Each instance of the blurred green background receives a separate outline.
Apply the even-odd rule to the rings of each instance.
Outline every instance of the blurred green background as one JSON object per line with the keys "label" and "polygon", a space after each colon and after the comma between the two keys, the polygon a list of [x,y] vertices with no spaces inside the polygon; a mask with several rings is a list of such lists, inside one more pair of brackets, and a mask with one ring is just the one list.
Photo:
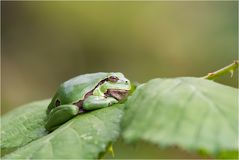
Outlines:
{"label": "blurred green background", "polygon": [[[166,2],[162,1],[156,2],[68,2],[64,1],[58,2],[6,2],[1,2],[2,62],[1,114],[5,113],[17,106],[32,101],[51,97],[60,83],[77,75],[91,72],[108,71],[121,71],[132,81],[145,82],[153,78],[160,77],[194,76],[199,77],[223,67],[238,58],[238,1],[201,2],[197,1]],[[218,79],[218,82],[235,87],[239,85],[237,72],[232,79],[227,75]],[[126,153],[125,151],[120,157]]]}

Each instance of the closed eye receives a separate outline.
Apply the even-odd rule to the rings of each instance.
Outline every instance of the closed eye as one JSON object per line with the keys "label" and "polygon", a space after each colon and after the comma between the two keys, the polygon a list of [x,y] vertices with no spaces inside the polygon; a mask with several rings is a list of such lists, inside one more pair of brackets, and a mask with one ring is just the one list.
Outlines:
{"label": "closed eye", "polygon": [[116,82],[120,79],[119,78],[115,76],[111,76],[107,79],[111,82]]}

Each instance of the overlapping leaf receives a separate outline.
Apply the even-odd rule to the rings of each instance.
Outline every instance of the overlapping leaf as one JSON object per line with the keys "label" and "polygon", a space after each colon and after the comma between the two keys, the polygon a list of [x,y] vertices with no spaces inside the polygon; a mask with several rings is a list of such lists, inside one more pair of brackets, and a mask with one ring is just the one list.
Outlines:
{"label": "overlapping leaf", "polygon": [[213,155],[230,157],[234,155],[227,153],[237,153],[238,149],[238,89],[233,88],[202,79],[196,78],[176,78],[174,79],[158,79],[152,80],[138,88],[126,104],[126,110],[123,122],[123,136],[125,140],[132,142],[132,141],[143,140],[151,142],[160,146],[170,146],[175,145],[187,150],[199,150],[204,151]]}
{"label": "overlapping leaf", "polygon": [[[123,112],[122,113],[123,105],[115,105],[111,107],[90,112],[76,117],[64,124],[59,128],[53,132],[46,135],[46,132],[43,128],[44,124],[43,120],[45,119],[42,114],[37,118],[37,112],[45,111],[48,101],[40,101],[19,109],[7,116],[2,119],[3,123],[7,123],[3,126],[2,133],[6,134],[2,139],[1,145],[5,148],[11,146],[18,146],[16,150],[4,156],[3,158],[12,159],[20,158],[22,159],[35,158],[39,159],[41,158],[46,159],[59,158],[57,159],[68,158],[84,158],[82,159],[91,158],[97,158],[100,153],[105,151],[109,143],[113,141],[118,137],[120,128],[119,125]],[[17,133],[13,132],[16,120],[14,118],[14,114],[22,124],[17,130],[16,128]],[[28,142],[28,138],[35,134],[35,133],[39,133],[38,140],[38,139],[27,144],[25,143]],[[36,118],[37,123],[35,122],[31,125],[31,120],[35,119],[28,116],[31,115]],[[22,132],[30,126],[34,126],[35,130],[31,129],[25,132]],[[25,113],[23,117],[28,121],[22,120],[23,118],[19,118],[20,113]],[[21,143],[15,143],[19,137],[21,139]],[[10,134],[17,134],[8,138],[7,133]],[[21,144],[26,144],[26,145],[19,148]],[[37,119],[41,117],[43,118],[41,120],[37,120]],[[8,123],[10,126],[6,127]]]}
{"label": "overlapping leaf", "polygon": [[1,118],[1,150],[2,155],[9,152],[14,150],[26,144],[47,134],[45,131],[44,126],[44,122],[46,118],[46,108],[49,103],[49,100],[42,100],[44,101],[40,101],[27,104],[19,107],[15,110],[11,112],[8,113]]}

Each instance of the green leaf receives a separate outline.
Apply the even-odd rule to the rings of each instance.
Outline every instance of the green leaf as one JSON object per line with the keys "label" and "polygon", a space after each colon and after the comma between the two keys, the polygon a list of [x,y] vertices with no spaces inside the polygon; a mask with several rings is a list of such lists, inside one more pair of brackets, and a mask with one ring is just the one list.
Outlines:
{"label": "green leaf", "polygon": [[[126,141],[131,142],[142,140],[149,141],[162,147],[171,146],[178,146],[189,151],[199,151],[208,153],[215,156],[233,157],[238,150],[238,89],[233,88],[216,83],[215,82],[198,78],[188,78],[165,79],[158,79],[152,80],[145,84],[140,86],[126,103],[126,110],[122,125],[123,129],[123,136]],[[232,154],[227,154],[231,152]]]}
{"label": "green leaf", "polygon": [[22,146],[26,144],[47,134],[45,131],[44,126],[44,121],[46,117],[46,108],[50,101],[48,100],[42,100],[44,101],[40,101],[27,104],[19,107],[13,111],[6,114],[1,118],[1,151],[1,155],[11,152]]}
{"label": "green leaf", "polygon": [[[4,156],[3,158],[10,159],[14,159],[18,158],[25,159],[39,159],[41,158],[48,159],[59,158],[57,159],[72,158],[84,158],[82,159],[91,158],[97,158],[100,153],[105,151],[109,143],[113,141],[118,137],[120,128],[119,126],[123,112],[122,110],[125,105],[115,105],[110,107],[102,109],[97,110],[77,116],[64,124],[53,132],[44,136],[39,136],[38,139],[27,144]],[[7,121],[7,123],[13,127],[14,121],[11,122],[11,117],[18,116],[22,113],[30,111],[32,108],[31,106],[35,106],[34,108],[44,108],[38,110],[33,109],[32,115],[33,117],[37,115],[37,111],[42,110],[45,112],[47,105],[42,106],[43,101],[33,103],[27,107],[19,108],[18,111],[13,112],[11,116],[7,116],[1,121]],[[17,137],[24,140],[28,138],[28,135],[33,135],[33,133],[26,132],[26,134],[21,134],[18,136],[14,136],[15,138],[10,137],[4,140],[4,144],[8,144],[10,146],[12,142],[14,145]],[[41,124],[38,130],[41,131],[45,124],[40,120],[36,120],[42,123]],[[27,122],[25,123],[18,128],[28,126]],[[11,134],[4,126],[2,129]],[[29,130],[29,132],[33,132],[33,130]],[[25,116],[25,119],[30,118]],[[21,129],[18,129],[19,134]],[[39,133],[46,132],[45,130]],[[17,144],[21,144],[23,143],[15,143]],[[27,121],[31,123],[30,120]],[[41,117],[44,119],[44,116]]]}

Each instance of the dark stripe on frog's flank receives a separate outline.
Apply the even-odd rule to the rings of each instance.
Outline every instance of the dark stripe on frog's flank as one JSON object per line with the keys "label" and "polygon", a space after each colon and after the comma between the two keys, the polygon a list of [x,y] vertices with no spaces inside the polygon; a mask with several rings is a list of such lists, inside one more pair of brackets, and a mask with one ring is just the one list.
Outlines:
{"label": "dark stripe on frog's flank", "polygon": [[[119,101],[123,100],[128,94],[128,90],[116,89],[109,89],[104,93],[105,97],[112,97]],[[83,109],[83,104],[86,98],[87,98],[92,95],[93,95],[94,90],[99,86],[103,84],[104,82],[109,81],[109,78],[106,78],[102,80],[93,88],[95,89],[93,89],[87,93],[86,94],[83,99],[84,100],[79,100],[78,102],[74,103],[73,104],[79,107],[79,112],[82,113],[86,112],[87,111]]]}
{"label": "dark stripe on frog's flank", "polygon": [[73,104],[79,107],[79,112],[82,113],[87,111],[83,109],[83,103],[85,99],[92,95],[93,95],[93,93],[95,89],[106,81],[108,81],[108,78],[104,78],[106,79],[101,80],[92,90],[86,93],[83,99],[84,100],[79,100],[78,102],[74,103]]}

